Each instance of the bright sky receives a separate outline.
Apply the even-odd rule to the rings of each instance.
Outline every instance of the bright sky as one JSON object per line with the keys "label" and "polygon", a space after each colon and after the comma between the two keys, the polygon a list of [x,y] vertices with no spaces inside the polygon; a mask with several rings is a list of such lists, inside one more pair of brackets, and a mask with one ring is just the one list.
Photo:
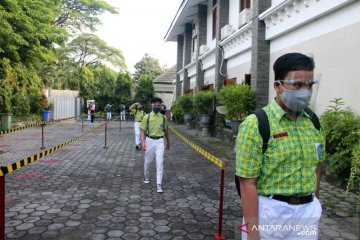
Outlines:
{"label": "bright sky", "polygon": [[108,14],[104,14],[100,18],[102,25],[98,27],[97,35],[111,46],[121,50],[125,58],[128,69],[133,73],[135,64],[143,57],[145,53],[149,53],[153,57],[159,59],[161,65],[166,65],[170,67],[176,64],[176,42],[165,42],[163,39],[179,7],[182,0],[105,0],[110,4],[118,9],[119,15]]}

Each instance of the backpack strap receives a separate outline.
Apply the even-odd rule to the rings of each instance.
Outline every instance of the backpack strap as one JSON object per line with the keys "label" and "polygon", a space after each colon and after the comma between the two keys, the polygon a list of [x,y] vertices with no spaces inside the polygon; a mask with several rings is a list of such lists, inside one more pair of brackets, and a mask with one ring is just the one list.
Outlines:
{"label": "backpack strap", "polygon": [[149,137],[150,136],[149,131],[149,124],[150,118],[150,114],[150,113],[146,115],[148,115],[147,124],[147,128],[145,129],[147,129],[146,133]]}
{"label": "backpack strap", "polygon": [[316,128],[319,132],[321,127],[320,122],[318,116],[309,108],[305,108],[304,111],[306,113],[310,116],[310,120],[311,120],[315,128]]}
{"label": "backpack strap", "polygon": [[266,113],[262,108],[259,108],[254,111],[254,113],[258,120],[258,126],[259,132],[261,136],[263,141],[262,151],[263,155],[266,151],[268,146],[268,142],[270,138],[270,126],[267,114]]}

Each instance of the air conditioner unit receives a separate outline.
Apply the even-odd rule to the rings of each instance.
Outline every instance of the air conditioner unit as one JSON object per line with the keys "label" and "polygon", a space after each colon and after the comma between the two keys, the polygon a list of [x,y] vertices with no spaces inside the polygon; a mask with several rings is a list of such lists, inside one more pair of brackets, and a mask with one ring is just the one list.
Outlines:
{"label": "air conditioner unit", "polygon": [[232,25],[227,24],[226,26],[225,24],[225,26],[221,28],[221,40],[227,37],[233,33],[233,29]]}
{"label": "air conditioner unit", "polygon": [[208,49],[207,45],[201,45],[199,49],[199,55],[201,55],[207,52],[208,50]]}
{"label": "air conditioner unit", "polygon": [[238,21],[238,28],[239,28],[250,21],[251,17],[251,9],[247,8],[244,9],[239,13],[238,18],[239,16]]}

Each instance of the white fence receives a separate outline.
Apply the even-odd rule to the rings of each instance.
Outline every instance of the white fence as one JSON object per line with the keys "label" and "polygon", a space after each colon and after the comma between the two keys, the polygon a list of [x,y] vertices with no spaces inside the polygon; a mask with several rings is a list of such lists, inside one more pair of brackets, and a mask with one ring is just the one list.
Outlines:
{"label": "white fence", "polygon": [[53,107],[51,115],[54,120],[55,120],[72,117],[79,115],[81,112],[81,99],[79,98],[68,96],[56,96],[51,99],[51,101],[53,105]]}

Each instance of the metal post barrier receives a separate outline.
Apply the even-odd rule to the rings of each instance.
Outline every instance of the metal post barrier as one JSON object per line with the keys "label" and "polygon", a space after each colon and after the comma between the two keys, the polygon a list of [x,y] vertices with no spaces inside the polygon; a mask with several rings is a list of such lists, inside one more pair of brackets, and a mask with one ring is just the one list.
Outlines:
{"label": "metal post barrier", "polygon": [[104,147],[106,150],[107,146],[107,120],[105,120],[105,145]]}
{"label": "metal post barrier", "polygon": [[45,149],[44,144],[44,125],[46,124],[41,124],[42,130],[42,144],[41,149]]}
{"label": "metal post barrier", "polygon": [[5,240],[5,174],[4,176],[0,176],[0,240]]}
{"label": "metal post barrier", "polygon": [[222,235],[222,225],[223,209],[223,205],[224,187],[224,170],[222,167],[221,171],[220,188],[220,196],[219,211],[218,228],[218,232],[214,234],[214,239],[217,240],[223,240],[227,239]]}
{"label": "metal post barrier", "polygon": [[121,131],[121,120],[122,122],[121,117],[121,113],[119,116],[119,131]]}
{"label": "metal post barrier", "polygon": [[84,125],[84,120],[82,115],[79,117],[81,117],[82,127],[82,131],[83,133]]}

